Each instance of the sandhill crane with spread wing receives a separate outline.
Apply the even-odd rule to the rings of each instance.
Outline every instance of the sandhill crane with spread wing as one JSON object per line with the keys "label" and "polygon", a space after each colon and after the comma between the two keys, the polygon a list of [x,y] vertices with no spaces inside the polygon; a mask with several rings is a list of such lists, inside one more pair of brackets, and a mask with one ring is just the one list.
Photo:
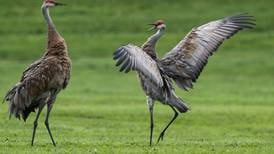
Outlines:
{"label": "sandhill crane with spread wing", "polygon": [[150,146],[152,143],[153,129],[154,125],[153,118],[153,111],[154,101],[156,100],[170,107],[175,112],[174,116],[159,135],[158,141],[163,140],[165,132],[178,116],[178,112],[183,113],[187,112],[189,108],[183,100],[176,95],[172,84],[172,80],[182,89],[187,90],[193,87],[193,83],[197,80],[204,67],[207,63],[208,59],[218,48],[225,40],[229,38],[242,29],[251,28],[255,27],[255,23],[254,17],[247,14],[238,14],[240,15],[231,16],[218,20],[210,22],[197,28],[193,28],[179,44],[166,54],[162,59],[158,59],[155,49],[156,43],[165,32],[166,26],[163,20],[159,20],[152,24],[157,31],[143,44],[142,48],[130,44],[120,47],[114,54],[114,60],[118,60],[116,66],[121,66],[120,71],[128,72],[131,70],[137,71],[143,89],[147,97],[147,103],[150,114]]}
{"label": "sandhill crane with spread wing", "polygon": [[58,32],[51,18],[48,10],[52,7],[64,5],[53,0],[44,0],[42,7],[42,12],[47,23],[48,29],[48,37],[47,48],[45,53],[40,59],[33,63],[24,71],[20,81],[12,88],[8,92],[5,97],[5,100],[9,102],[9,108],[10,118],[12,114],[17,118],[21,119],[22,117],[25,122],[28,117],[30,113],[38,109],[35,121],[34,120],[33,133],[32,138],[31,145],[33,145],[35,136],[36,129],[38,124],[38,120],[41,112],[45,105],[47,105],[47,112],[45,121],[45,125],[47,129],[53,145],[55,146],[55,142],[52,135],[49,125],[49,116],[57,95],[62,89],[65,89],[68,84],[70,77],[71,61],[68,55],[67,46],[64,40]]}

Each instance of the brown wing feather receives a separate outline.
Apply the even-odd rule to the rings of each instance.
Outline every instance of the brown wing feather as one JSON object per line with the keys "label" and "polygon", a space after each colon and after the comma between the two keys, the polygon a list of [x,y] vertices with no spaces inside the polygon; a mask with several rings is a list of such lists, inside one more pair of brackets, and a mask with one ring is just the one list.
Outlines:
{"label": "brown wing feather", "polygon": [[173,78],[179,87],[185,89],[192,88],[192,83],[197,80],[204,67],[207,63],[208,59],[218,48],[224,41],[232,36],[239,31],[246,28],[253,28],[255,25],[253,16],[250,16],[246,14],[242,14],[238,15],[232,16],[219,20],[213,21],[194,29],[174,48],[168,53],[164,57],[160,62],[161,66],[169,77]]}
{"label": "brown wing feather", "polygon": [[27,69],[25,69],[25,70],[22,74],[21,81],[23,81],[28,75],[29,74],[30,74],[39,68],[40,65],[43,59],[40,59],[36,61],[27,67]]}

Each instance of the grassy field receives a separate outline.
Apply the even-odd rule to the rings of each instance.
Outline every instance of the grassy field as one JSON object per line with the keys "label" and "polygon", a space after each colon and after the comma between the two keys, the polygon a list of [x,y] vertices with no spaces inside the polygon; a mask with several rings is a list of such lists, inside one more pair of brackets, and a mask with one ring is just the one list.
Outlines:
{"label": "grassy field", "polygon": [[[233,0],[220,1],[216,0],[205,1],[201,0],[149,0],[63,0],[68,6],[52,10],[52,14],[58,29],[68,43],[73,63],[72,79],[68,88],[60,94],[55,104],[50,121],[54,137],[57,142],[57,148],[52,146],[44,124],[44,113],[40,119],[34,148],[30,146],[32,126],[35,115],[31,116],[26,123],[14,119],[8,120],[7,104],[0,104],[0,153],[125,153],[274,153],[274,61],[274,14],[272,8],[274,1],[270,0],[243,0],[239,1]],[[256,29],[243,32],[227,41],[212,58],[201,75],[194,89],[188,92],[177,89],[178,95],[188,102],[192,109],[189,113],[180,116],[175,123],[168,131],[163,142],[156,144],[155,142],[162,128],[172,116],[172,111],[166,106],[157,103],[155,109],[155,131],[153,148],[148,146],[149,134],[149,117],[144,96],[134,72],[126,75],[118,72],[111,57],[114,50],[121,45],[131,42],[137,45],[141,45],[149,35],[147,24],[159,18],[166,20],[168,28],[166,35],[159,41],[158,52],[162,55],[171,49],[193,26],[197,26],[211,20],[241,12],[247,12],[256,16],[257,22]],[[2,97],[10,87],[17,82],[25,67],[43,54],[45,44],[46,28],[40,12],[41,1],[24,1],[18,0],[8,1],[0,0],[0,90]]]}

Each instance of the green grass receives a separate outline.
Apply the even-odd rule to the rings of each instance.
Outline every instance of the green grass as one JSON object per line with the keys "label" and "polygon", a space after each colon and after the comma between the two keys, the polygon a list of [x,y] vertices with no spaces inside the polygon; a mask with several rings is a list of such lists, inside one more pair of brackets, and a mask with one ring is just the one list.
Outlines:
{"label": "green grass", "polygon": [[[62,0],[70,6],[57,8],[52,11],[57,27],[68,43],[73,63],[72,79],[68,88],[60,94],[55,104],[50,120],[51,127],[57,144],[56,149],[52,146],[43,122],[45,113],[41,116],[34,147],[30,147],[32,124],[35,116],[33,113],[26,123],[13,118],[9,121],[7,111],[7,104],[0,104],[0,153],[166,153],[274,153],[274,147],[274,83],[273,79],[274,73],[274,38],[273,1],[241,0],[243,1],[229,0],[224,1],[214,0],[207,1],[201,0],[188,1],[168,0],[135,0],[131,1],[123,0],[116,1],[110,0]],[[171,117],[173,113],[167,106],[157,103],[155,107],[155,130],[153,147],[148,147],[149,131],[149,116],[146,105],[146,100],[134,72],[125,75],[118,72],[111,57],[114,50],[121,45],[131,42],[140,46],[150,34],[147,30],[149,28],[146,24],[160,18],[166,20],[168,28],[166,34],[160,41],[158,47],[161,56],[168,51],[194,26],[238,12],[249,12],[257,17],[257,29],[242,32],[225,43],[209,61],[193,90],[187,92],[177,89],[178,95],[188,102],[192,109],[189,113],[181,115],[166,133],[165,140],[157,145],[155,142],[161,130]],[[40,0],[32,2],[16,0],[12,1],[1,1],[0,10],[1,25],[0,30],[0,93],[2,97],[10,87],[17,82],[26,66],[42,55],[45,44],[46,28],[40,12]]]}

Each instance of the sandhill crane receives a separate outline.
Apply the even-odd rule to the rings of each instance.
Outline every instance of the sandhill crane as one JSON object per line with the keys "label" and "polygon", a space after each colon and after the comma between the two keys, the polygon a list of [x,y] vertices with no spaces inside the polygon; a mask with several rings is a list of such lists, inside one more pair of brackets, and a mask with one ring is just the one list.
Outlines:
{"label": "sandhill crane", "polygon": [[64,40],[58,32],[51,18],[48,10],[52,7],[64,5],[53,0],[44,0],[42,7],[42,12],[48,27],[48,37],[47,48],[45,54],[38,60],[33,63],[24,71],[20,81],[12,88],[8,91],[4,99],[9,102],[9,113],[19,119],[23,118],[25,122],[30,113],[38,109],[35,121],[34,120],[33,133],[32,138],[31,145],[33,145],[35,136],[36,129],[38,124],[38,120],[41,112],[45,105],[47,105],[47,112],[45,121],[45,125],[47,129],[53,145],[56,145],[51,132],[49,125],[49,116],[57,95],[62,89],[65,89],[68,84],[70,77],[71,61],[68,55],[67,46]]}
{"label": "sandhill crane", "polygon": [[255,25],[254,17],[247,14],[238,14],[240,15],[231,16],[218,20],[210,22],[199,27],[193,29],[188,33],[184,39],[161,59],[158,59],[155,49],[156,43],[165,32],[166,26],[163,20],[159,20],[152,24],[154,29],[157,30],[156,33],[149,37],[147,41],[143,44],[142,48],[129,44],[121,47],[114,52],[113,58],[117,61],[116,66],[121,66],[120,71],[126,73],[132,70],[137,71],[143,90],[147,96],[147,103],[150,115],[150,146],[152,145],[153,127],[154,129],[153,111],[154,101],[156,100],[170,107],[175,113],[173,117],[160,134],[157,141],[163,140],[166,131],[178,116],[178,112],[183,113],[187,112],[189,108],[183,100],[176,96],[172,83],[172,79],[182,89],[187,90],[193,87],[193,83],[197,80],[204,67],[207,63],[208,59],[218,48],[224,41],[232,36],[239,31],[246,28],[253,28]]}

